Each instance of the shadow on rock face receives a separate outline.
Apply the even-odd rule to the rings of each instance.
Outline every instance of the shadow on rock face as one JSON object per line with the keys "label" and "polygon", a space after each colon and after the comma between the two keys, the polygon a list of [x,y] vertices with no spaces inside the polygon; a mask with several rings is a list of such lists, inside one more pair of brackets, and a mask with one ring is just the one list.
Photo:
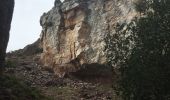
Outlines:
{"label": "shadow on rock face", "polygon": [[113,74],[112,68],[108,66],[104,65],[96,64],[98,63],[94,63],[92,64],[84,64],[82,68],[79,70],[78,71],[69,73],[69,75],[82,80],[85,81],[92,82],[96,82],[105,83],[110,82],[108,83],[112,82]]}

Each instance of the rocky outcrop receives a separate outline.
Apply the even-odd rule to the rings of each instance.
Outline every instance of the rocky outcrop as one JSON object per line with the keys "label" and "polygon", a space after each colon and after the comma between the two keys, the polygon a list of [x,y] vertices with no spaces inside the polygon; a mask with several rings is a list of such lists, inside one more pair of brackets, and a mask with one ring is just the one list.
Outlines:
{"label": "rocky outcrop", "polygon": [[6,50],[9,38],[9,34],[11,22],[13,13],[14,4],[14,0],[0,0],[0,68],[4,66],[5,60]]}
{"label": "rocky outcrop", "polygon": [[[55,0],[55,6],[48,12],[43,14],[41,18],[40,23],[43,29],[41,34],[41,38],[43,49],[43,53],[41,59],[45,66],[59,70],[63,65],[71,67],[70,63],[76,59],[78,59],[80,65],[97,63],[98,64],[106,64],[106,54],[105,49],[106,43],[105,41],[107,34],[114,34],[117,23],[121,24],[128,23],[137,15],[136,11],[134,9],[133,0],[65,0],[62,4],[59,0]],[[78,68],[70,68],[76,70]],[[69,68],[64,68],[68,70]]]}
{"label": "rocky outcrop", "polygon": [[28,45],[22,49],[22,53],[21,54],[29,56],[27,55],[33,55],[37,54],[42,53],[42,49],[40,41],[40,39],[39,39],[33,43],[29,45]]}

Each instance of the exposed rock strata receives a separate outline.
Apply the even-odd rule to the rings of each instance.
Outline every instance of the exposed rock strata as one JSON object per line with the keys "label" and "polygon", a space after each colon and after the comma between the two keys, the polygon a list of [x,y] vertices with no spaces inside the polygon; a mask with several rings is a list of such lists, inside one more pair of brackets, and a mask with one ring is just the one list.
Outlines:
{"label": "exposed rock strata", "polygon": [[105,44],[106,46],[105,38],[107,34],[115,34],[115,27],[117,23],[121,24],[130,22],[137,14],[134,9],[133,0],[65,0],[62,4],[59,0],[55,0],[55,6],[48,13],[44,13],[40,21],[41,25],[43,29],[41,34],[41,38],[43,47],[42,61],[46,67],[47,66],[51,68],[60,69],[61,66],[65,64],[73,64],[69,62],[76,60],[74,59],[79,59],[79,65],[86,64],[93,64],[91,63],[106,64],[106,59]]}
{"label": "exposed rock strata", "polygon": [[13,13],[14,4],[14,0],[0,0],[0,68],[4,66],[5,60],[6,50],[9,38],[9,34],[11,22]]}

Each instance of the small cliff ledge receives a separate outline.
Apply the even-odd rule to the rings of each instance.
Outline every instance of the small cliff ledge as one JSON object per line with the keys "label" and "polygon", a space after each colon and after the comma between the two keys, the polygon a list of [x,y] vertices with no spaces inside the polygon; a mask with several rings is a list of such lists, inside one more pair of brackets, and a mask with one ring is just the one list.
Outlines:
{"label": "small cliff ledge", "polygon": [[[41,18],[40,23],[43,29],[42,28],[41,38],[43,50],[41,60],[44,64],[44,65],[57,70],[62,69],[59,67],[67,66],[71,62],[74,66],[69,65],[69,67],[73,67],[69,70],[72,71],[79,68],[72,68],[85,64],[95,64],[93,63],[102,64],[106,64],[106,54],[105,47],[106,43],[105,41],[107,34],[115,34],[115,28],[118,23],[122,24],[130,22],[138,14],[135,10],[133,0],[65,0],[62,4],[59,0],[55,0],[55,6],[48,12],[43,14]],[[64,71],[68,68],[63,68]],[[60,70],[58,73],[62,72]]]}

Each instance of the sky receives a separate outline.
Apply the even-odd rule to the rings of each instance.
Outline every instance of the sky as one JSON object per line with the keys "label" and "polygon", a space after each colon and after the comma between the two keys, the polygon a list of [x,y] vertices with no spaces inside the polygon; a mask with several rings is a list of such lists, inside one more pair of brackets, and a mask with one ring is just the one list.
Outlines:
{"label": "sky", "polygon": [[27,45],[32,43],[36,41],[39,37],[42,29],[39,22],[40,18],[41,15],[45,12],[49,11],[54,5],[54,0],[15,0],[15,5],[13,17],[12,24],[11,23],[10,37],[7,50],[8,52],[11,51],[23,48],[24,47]]}

